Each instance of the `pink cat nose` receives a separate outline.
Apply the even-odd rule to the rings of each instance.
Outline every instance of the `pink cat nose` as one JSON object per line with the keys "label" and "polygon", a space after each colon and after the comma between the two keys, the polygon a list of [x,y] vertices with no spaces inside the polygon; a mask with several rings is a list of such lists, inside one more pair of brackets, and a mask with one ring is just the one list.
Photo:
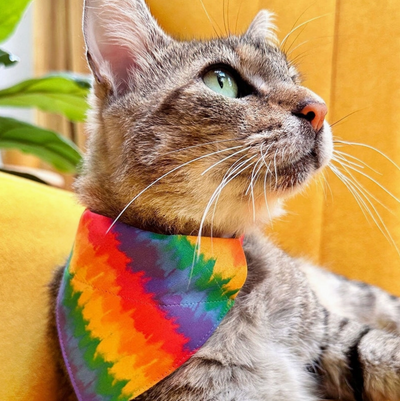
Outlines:
{"label": "pink cat nose", "polygon": [[310,122],[314,130],[317,132],[322,128],[327,111],[327,107],[325,103],[308,103],[298,114],[298,116],[305,119]]}

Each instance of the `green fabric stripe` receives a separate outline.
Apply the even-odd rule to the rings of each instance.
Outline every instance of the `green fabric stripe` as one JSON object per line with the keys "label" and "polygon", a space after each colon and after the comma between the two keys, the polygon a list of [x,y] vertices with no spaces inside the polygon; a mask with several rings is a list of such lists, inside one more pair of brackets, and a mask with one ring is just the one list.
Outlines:
{"label": "green fabric stripe", "polygon": [[96,372],[97,379],[96,388],[96,393],[105,397],[110,401],[129,401],[130,397],[127,398],[117,395],[122,393],[122,390],[128,382],[127,380],[118,380],[108,372],[113,365],[112,363],[106,362],[96,350],[100,342],[97,338],[93,338],[86,329],[89,322],[83,318],[83,308],[78,303],[81,292],[75,292],[71,284],[71,276],[67,273],[69,277],[65,277],[66,281],[65,292],[63,303],[68,312],[67,316],[69,328],[72,330],[75,338],[79,339],[79,349],[80,349],[87,368]]}
{"label": "green fabric stripe", "polygon": [[[223,279],[221,275],[216,275],[212,278],[216,260],[213,258],[206,259],[205,255],[201,254],[194,265],[192,276],[195,280],[195,285],[198,290],[203,291],[207,293],[207,301],[211,302],[207,306],[207,310],[211,310],[215,308],[221,308],[214,301],[220,301],[227,297],[227,304],[233,305],[230,298],[234,296],[240,289],[227,291],[224,285],[230,282],[231,278]],[[168,241],[167,249],[174,252],[175,259],[178,263],[177,268],[181,270],[190,269],[192,265],[194,255],[196,251],[195,246],[190,243],[185,237],[175,237],[173,241]]]}

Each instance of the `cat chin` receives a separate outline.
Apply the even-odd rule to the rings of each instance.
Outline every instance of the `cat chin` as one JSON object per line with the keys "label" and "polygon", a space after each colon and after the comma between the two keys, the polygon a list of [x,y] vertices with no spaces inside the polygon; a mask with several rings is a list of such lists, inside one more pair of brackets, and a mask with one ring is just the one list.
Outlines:
{"label": "cat chin", "polygon": [[319,135],[320,135],[316,142],[315,148],[313,151],[315,154],[315,159],[311,166],[298,174],[294,171],[286,177],[281,177],[281,181],[278,180],[278,185],[272,194],[267,196],[277,197],[276,208],[274,211],[273,218],[281,216],[285,213],[283,206],[285,200],[305,191],[309,185],[324,169],[331,161],[333,153],[333,141],[330,127],[328,123],[324,121],[324,126]]}
{"label": "cat chin", "polygon": [[294,166],[291,176],[287,177],[284,177],[283,182],[289,182],[293,185],[280,185],[277,190],[277,196],[281,198],[285,198],[293,196],[300,192],[302,192],[313,180],[331,161],[333,153],[333,143],[331,130],[328,123],[324,122],[323,129],[318,134],[311,158],[305,158],[304,165],[298,169]]}
{"label": "cat chin", "polygon": [[272,201],[268,200],[268,208],[263,205],[263,210],[259,210],[258,216],[258,220],[256,225],[263,226],[270,224],[274,220],[286,214],[284,207],[284,199],[280,198],[276,198]]}
{"label": "cat chin", "polygon": [[283,199],[270,195],[269,194],[267,204],[264,198],[254,201],[254,209],[251,201],[248,207],[247,214],[242,214],[237,216],[237,232],[245,235],[262,230],[274,220],[284,215],[285,213]]}

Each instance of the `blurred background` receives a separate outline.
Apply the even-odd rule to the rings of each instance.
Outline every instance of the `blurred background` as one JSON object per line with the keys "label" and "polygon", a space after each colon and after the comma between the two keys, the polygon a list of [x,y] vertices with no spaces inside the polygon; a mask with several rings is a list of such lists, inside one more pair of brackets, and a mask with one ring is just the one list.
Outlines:
{"label": "blurred background", "polygon": [[[352,144],[337,143],[336,147],[340,154],[342,165],[335,162],[337,174],[347,176],[341,180],[329,169],[302,194],[288,202],[286,215],[265,230],[288,252],[326,266],[339,273],[379,285],[399,295],[400,265],[400,172],[381,152],[400,165],[400,9],[398,0],[379,2],[360,0],[327,0],[311,3],[307,1],[251,0],[148,0],[149,6],[163,28],[178,38],[207,38],[232,32],[243,33],[259,9],[266,8],[275,13],[280,38],[289,58],[297,64],[304,77],[304,84],[324,98],[329,108],[328,121],[332,124],[335,137]],[[1,47],[20,56],[21,62],[11,68],[0,67],[0,89],[11,86],[24,79],[42,76],[54,71],[69,71],[88,74],[81,31],[82,0],[33,0],[16,31]],[[0,108],[0,115],[14,117],[60,133],[84,151],[85,137],[83,123],[74,123],[59,115],[23,109],[12,109]],[[0,155],[3,165],[17,168],[43,170],[47,181],[54,185],[70,190],[74,174],[59,173],[38,158],[13,150],[3,150]]]}

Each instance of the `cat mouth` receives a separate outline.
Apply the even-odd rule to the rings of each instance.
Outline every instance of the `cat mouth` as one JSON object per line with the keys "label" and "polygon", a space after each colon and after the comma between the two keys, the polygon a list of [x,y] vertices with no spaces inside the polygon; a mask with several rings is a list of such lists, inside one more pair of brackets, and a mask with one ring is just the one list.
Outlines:
{"label": "cat mouth", "polygon": [[298,151],[298,157],[291,160],[283,160],[280,166],[278,164],[278,171],[284,171],[292,169],[310,168],[315,171],[320,170],[328,164],[332,154],[332,140],[330,130],[323,127],[316,135],[315,139],[313,141],[303,145],[303,149],[299,148]]}
{"label": "cat mouth", "polygon": [[304,174],[304,172],[310,172],[317,170],[318,166],[318,157],[315,151],[312,151],[302,157],[297,161],[291,163],[281,167],[277,166],[276,173],[278,177],[296,177],[300,173]]}
{"label": "cat mouth", "polygon": [[302,155],[297,159],[286,162],[282,165],[278,165],[276,169],[278,175],[286,175],[284,174],[293,170],[302,170],[312,167],[315,169],[319,168],[321,164],[318,152],[315,145],[315,147],[306,153]]}
{"label": "cat mouth", "polygon": [[271,181],[272,185],[271,189],[275,192],[285,192],[297,189],[308,182],[314,174],[316,172],[323,166],[323,162],[317,147],[316,145],[315,147],[295,161],[288,162],[283,166],[277,166],[276,171],[273,172],[274,176]]}

